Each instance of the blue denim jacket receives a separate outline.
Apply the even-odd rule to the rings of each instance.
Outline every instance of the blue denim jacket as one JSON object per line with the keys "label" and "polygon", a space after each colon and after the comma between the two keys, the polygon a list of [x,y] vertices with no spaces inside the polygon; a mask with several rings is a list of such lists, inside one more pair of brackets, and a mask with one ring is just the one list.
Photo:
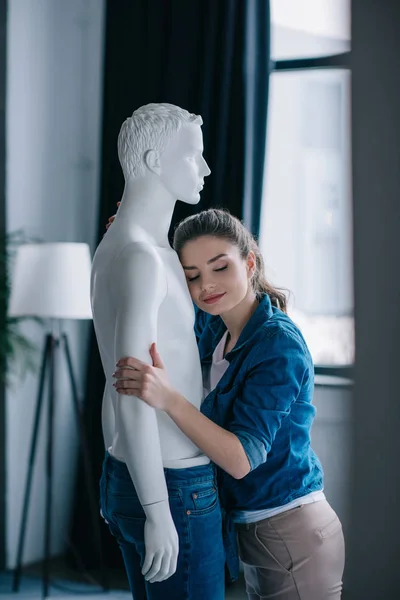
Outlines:
{"label": "blue denim jacket", "polygon": [[[251,467],[250,473],[238,481],[219,468],[219,485],[222,506],[228,513],[233,510],[258,510],[281,506],[299,497],[323,488],[323,474],[321,465],[310,445],[310,432],[316,409],[312,404],[314,385],[314,371],[312,359],[302,334],[290,318],[280,310],[272,306],[268,295],[263,295],[257,308],[243,330],[236,345],[225,357],[230,364],[217,386],[204,400],[201,411],[215,423],[235,434],[242,443]],[[196,308],[195,329],[203,371],[209,368],[214,350],[227,328],[220,317],[209,315]]]}

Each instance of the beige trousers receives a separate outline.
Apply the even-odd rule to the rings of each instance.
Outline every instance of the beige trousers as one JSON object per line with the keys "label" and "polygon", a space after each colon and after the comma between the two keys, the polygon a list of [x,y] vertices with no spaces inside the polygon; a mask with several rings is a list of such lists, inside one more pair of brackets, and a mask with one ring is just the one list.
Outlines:
{"label": "beige trousers", "polygon": [[325,499],[314,503],[306,504],[275,516],[252,524],[237,524],[239,553],[244,566],[247,593],[249,600],[313,600],[340,599],[345,555],[343,534],[341,524],[336,514]]}

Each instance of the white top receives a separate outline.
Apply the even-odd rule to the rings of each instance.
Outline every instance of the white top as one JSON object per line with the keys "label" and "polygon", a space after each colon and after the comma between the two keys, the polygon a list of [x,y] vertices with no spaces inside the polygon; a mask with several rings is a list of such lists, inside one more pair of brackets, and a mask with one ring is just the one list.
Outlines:
{"label": "white top", "polygon": [[[271,509],[265,509],[254,511],[235,511],[233,515],[234,521],[238,523],[253,523],[276,515],[285,512],[302,505],[326,499],[323,490],[307,494],[288,503],[282,506],[275,507]],[[203,383],[204,389],[204,397],[210,393],[217,385],[229,366],[229,362],[224,357],[224,353],[228,332],[227,330],[216,347],[212,357],[212,362],[209,373],[208,380]]]}
{"label": "white top", "polygon": [[203,397],[205,398],[217,385],[229,366],[229,362],[224,357],[224,353],[228,332],[227,330],[216,347],[212,357],[212,363],[208,372],[203,373]]}
{"label": "white top", "polygon": [[210,371],[210,391],[214,389],[217,385],[222,377],[229,366],[229,362],[224,358],[224,352],[227,340],[228,330],[227,330],[221,339],[214,351],[212,359],[212,363]]}

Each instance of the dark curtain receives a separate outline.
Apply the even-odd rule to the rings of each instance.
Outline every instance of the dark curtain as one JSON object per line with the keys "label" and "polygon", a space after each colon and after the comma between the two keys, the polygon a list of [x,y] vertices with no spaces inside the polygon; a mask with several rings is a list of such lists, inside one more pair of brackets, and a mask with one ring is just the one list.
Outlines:
{"label": "dark curtain", "polygon": [[[122,196],[124,181],[117,154],[117,138],[122,122],[139,106],[152,102],[170,102],[202,116],[205,151],[204,155],[212,171],[206,182],[199,205],[194,207],[178,202],[174,214],[171,231],[177,222],[192,212],[214,206],[225,207],[244,220],[254,233],[258,233],[265,148],[269,69],[269,0],[108,0],[106,12],[106,37],[104,83],[101,199],[98,241],[104,235],[106,219],[115,212],[115,204]],[[95,467],[95,479],[99,478],[104,451],[100,419],[104,379],[94,335],[92,335],[87,376],[86,419]],[[96,559],[88,531],[89,517],[82,472],[78,475],[76,503],[71,539],[88,565]],[[105,534],[108,565],[120,562],[119,553]]]}

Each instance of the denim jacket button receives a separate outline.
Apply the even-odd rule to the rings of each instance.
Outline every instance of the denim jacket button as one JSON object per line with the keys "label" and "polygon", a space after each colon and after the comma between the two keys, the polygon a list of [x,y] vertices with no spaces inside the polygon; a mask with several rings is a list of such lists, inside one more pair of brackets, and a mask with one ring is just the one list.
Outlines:
{"label": "denim jacket button", "polygon": [[186,512],[187,515],[190,515],[191,513],[190,509],[189,511],[188,509]]}
{"label": "denim jacket button", "polygon": [[194,493],[193,496],[194,499],[197,499],[198,495]]}

